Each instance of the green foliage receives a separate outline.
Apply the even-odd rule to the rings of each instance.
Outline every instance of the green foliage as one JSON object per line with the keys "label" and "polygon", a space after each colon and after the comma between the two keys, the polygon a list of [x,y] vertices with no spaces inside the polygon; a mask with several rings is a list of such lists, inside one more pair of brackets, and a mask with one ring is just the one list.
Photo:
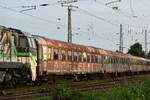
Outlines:
{"label": "green foliage", "polygon": [[115,88],[103,91],[96,91],[80,92],[78,91],[72,92],[68,89],[64,88],[57,88],[55,94],[54,96],[53,94],[53,100],[150,100],[150,80],[146,80],[146,81],[140,84],[129,84],[128,86]]}
{"label": "green foliage", "polygon": [[150,59],[150,50],[147,55],[147,58]]}
{"label": "green foliage", "polygon": [[144,82],[139,84],[140,83],[136,84],[130,84],[127,86],[122,87],[114,88],[108,90],[102,91],[103,90],[91,91],[84,92],[78,91],[72,91],[66,88],[62,87],[55,88],[52,92],[52,94],[50,96],[53,96],[50,98],[49,96],[49,99],[47,98],[34,99],[34,100],[150,100],[150,79],[149,79],[145,81]]}
{"label": "green foliage", "polygon": [[136,43],[132,45],[128,51],[128,54],[130,54],[134,56],[145,57],[145,54],[143,50],[142,49],[142,45],[140,43]]}
{"label": "green foliage", "polygon": [[71,91],[70,89],[62,87],[59,87],[55,88],[52,92],[52,100],[80,100],[80,99],[82,96],[80,92],[81,91]]}
{"label": "green foliage", "polygon": [[25,99],[19,98],[21,99],[14,99],[17,100],[52,100],[50,96],[43,96],[45,97],[40,97],[34,98],[28,99],[30,98]]}
{"label": "green foliage", "polygon": [[108,91],[98,91],[91,93],[89,92],[85,93],[82,99],[83,100],[150,100],[150,80],[145,81],[144,83],[140,84],[129,85],[125,87],[121,87],[112,89]]}

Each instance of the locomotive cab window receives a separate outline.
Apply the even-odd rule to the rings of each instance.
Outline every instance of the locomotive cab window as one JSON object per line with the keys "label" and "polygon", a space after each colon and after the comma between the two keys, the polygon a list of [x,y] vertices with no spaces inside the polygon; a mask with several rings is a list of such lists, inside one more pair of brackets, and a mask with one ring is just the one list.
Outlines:
{"label": "locomotive cab window", "polygon": [[33,37],[28,37],[28,40],[30,48],[36,48],[36,46],[35,41]]}
{"label": "locomotive cab window", "polygon": [[32,43],[31,38],[28,37],[29,47],[32,48]]}
{"label": "locomotive cab window", "polygon": [[19,39],[19,47],[24,47],[22,48],[28,47],[28,42],[26,37],[22,36],[20,36]]}
{"label": "locomotive cab window", "polygon": [[58,49],[56,48],[54,48],[54,60],[58,60]]}
{"label": "locomotive cab window", "polygon": [[34,38],[31,38],[32,46],[34,48],[36,48],[36,44]]}
{"label": "locomotive cab window", "polygon": [[19,39],[18,48],[17,46],[17,51],[22,52],[29,52],[29,46],[27,38],[24,36],[20,36]]}
{"label": "locomotive cab window", "polygon": [[35,41],[33,37],[27,37],[29,45],[28,49],[29,47],[29,52],[33,52],[31,53],[36,56],[37,54],[36,49],[36,45]]}

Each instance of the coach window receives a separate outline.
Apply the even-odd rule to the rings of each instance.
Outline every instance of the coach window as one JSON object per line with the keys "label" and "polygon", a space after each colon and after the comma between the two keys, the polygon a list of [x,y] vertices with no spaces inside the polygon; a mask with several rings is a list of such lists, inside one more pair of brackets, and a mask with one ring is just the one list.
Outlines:
{"label": "coach window", "polygon": [[135,60],[133,60],[133,64],[135,64]]}
{"label": "coach window", "polygon": [[123,65],[125,62],[124,57],[123,59]]}
{"label": "coach window", "polygon": [[106,58],[105,54],[104,56],[103,54],[102,57],[103,62],[105,62]]}
{"label": "coach window", "polygon": [[112,64],[116,63],[114,61],[114,57],[111,58]]}
{"label": "coach window", "polygon": [[129,59],[127,57],[127,63],[129,66]]}
{"label": "coach window", "polygon": [[76,63],[77,59],[77,52],[75,50],[73,53],[73,59]]}
{"label": "coach window", "polygon": [[126,63],[126,59],[124,57],[124,65]]}
{"label": "coach window", "polygon": [[109,65],[111,62],[111,55],[108,60]]}
{"label": "coach window", "polygon": [[121,64],[121,59],[122,58],[118,57],[118,63]]}
{"label": "coach window", "polygon": [[91,55],[91,62],[94,63],[95,61],[95,59],[94,55]]}
{"label": "coach window", "polygon": [[137,64],[135,59],[134,61],[133,59],[134,64]]}
{"label": "coach window", "polygon": [[116,64],[116,57],[114,55],[114,64]]}
{"label": "coach window", "polygon": [[126,64],[126,58],[124,58],[124,64]]}
{"label": "coach window", "polygon": [[72,53],[70,49],[68,52],[68,61],[72,61]]}
{"label": "coach window", "polygon": [[115,65],[117,62],[117,57],[115,57]]}
{"label": "coach window", "polygon": [[98,63],[98,55],[95,55],[95,62]]}
{"label": "coach window", "polygon": [[123,58],[121,58],[122,64],[124,63]]}
{"label": "coach window", "polygon": [[85,52],[83,54],[83,62],[87,62],[86,61],[87,56]]}
{"label": "coach window", "polygon": [[82,62],[82,53],[80,52],[78,52],[78,61],[81,62]]}
{"label": "coach window", "polygon": [[48,60],[48,47],[47,46],[43,46],[42,48],[43,54],[42,53],[43,59],[44,60]]}
{"label": "coach window", "polygon": [[120,58],[120,64],[122,64],[122,58]]}
{"label": "coach window", "polygon": [[48,48],[48,60],[51,60],[51,48]]}
{"label": "coach window", "polygon": [[98,63],[102,62],[101,61],[101,57],[102,56],[98,55]]}
{"label": "coach window", "polygon": [[111,56],[111,63],[113,64],[114,63],[113,60],[113,56]]}
{"label": "coach window", "polygon": [[107,54],[105,58],[105,63],[108,63],[108,60],[109,56]]}
{"label": "coach window", "polygon": [[116,57],[114,57],[113,59],[114,61],[114,65],[116,62]]}
{"label": "coach window", "polygon": [[58,49],[56,48],[54,48],[54,60],[58,60]]}
{"label": "coach window", "polygon": [[87,62],[91,63],[89,62],[91,62],[90,59],[90,54],[88,54],[87,57]]}
{"label": "coach window", "polygon": [[117,57],[117,64],[119,64],[119,57]]}
{"label": "coach window", "polygon": [[119,62],[118,61],[118,57],[116,57],[116,61],[117,65]]}
{"label": "coach window", "polygon": [[[148,65],[148,63],[149,62],[145,61],[145,64]],[[142,61],[143,66],[144,64],[144,62]]]}
{"label": "coach window", "polygon": [[65,51],[63,48],[61,52],[62,54],[62,61],[65,61],[66,60],[66,56]]}
{"label": "coach window", "polygon": [[107,56],[106,62],[108,65],[109,61],[110,56]]}

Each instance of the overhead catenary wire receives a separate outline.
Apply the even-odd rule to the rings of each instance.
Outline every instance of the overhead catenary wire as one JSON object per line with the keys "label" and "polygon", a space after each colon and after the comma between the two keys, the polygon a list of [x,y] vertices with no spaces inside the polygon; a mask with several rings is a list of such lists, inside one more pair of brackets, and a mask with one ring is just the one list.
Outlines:
{"label": "overhead catenary wire", "polygon": [[[114,41],[107,37],[102,37],[105,35],[103,33],[99,33],[104,35],[102,35],[101,36],[94,31],[92,27],[92,29],[86,28],[89,29],[85,31],[81,30],[81,29],[84,29],[80,27],[80,29],[79,31],[77,28],[76,31],[80,33],[81,32],[87,34],[88,34],[89,37],[88,38],[92,39],[94,37],[104,40],[108,40],[111,41],[112,44]],[[90,37],[91,34],[92,37]],[[89,26],[89,25],[88,24],[88,26]],[[74,29],[73,28],[73,30],[74,30]],[[90,40],[89,39],[89,41],[90,41]]]}
{"label": "overhead catenary wire", "polygon": [[81,12],[85,14],[93,17],[97,19],[110,24],[116,27],[118,27],[118,24],[111,22],[111,21],[96,15],[88,11],[78,7],[77,9]]}
{"label": "overhead catenary wire", "polygon": [[32,18],[36,19],[49,23],[62,26],[65,27],[65,25],[61,24],[59,24],[50,20],[36,16],[22,12],[20,12],[11,8],[0,5],[0,8],[6,9],[13,12],[22,14],[28,16],[32,17]]}
{"label": "overhead catenary wire", "polygon": [[[134,20],[132,20],[129,15],[127,15],[124,12],[121,12],[120,10],[114,10],[117,11],[118,13],[121,14],[126,17],[135,22]],[[132,7],[132,3],[130,3],[130,9],[132,11],[132,15],[131,16],[132,16],[132,18],[134,17],[135,18],[134,12]],[[112,9],[112,7],[110,7],[103,4],[100,0],[95,0],[95,1],[98,1],[97,3]],[[133,27],[138,27],[139,28],[139,26],[132,25]],[[124,24],[124,25],[130,26],[128,24]],[[143,26],[140,27],[140,28],[143,28]],[[138,18],[139,19],[139,18]],[[130,25],[131,26],[131,25]]]}
{"label": "overhead catenary wire", "polygon": [[[95,35],[96,38],[98,38],[99,40],[107,40],[107,41],[111,41],[111,42],[108,42],[108,44],[110,44],[110,45],[113,44],[114,45],[114,43],[113,43],[114,41],[108,38],[104,38],[104,37],[98,35],[98,34],[94,33],[94,35],[89,33],[89,32],[81,31],[81,30],[78,30],[78,31],[80,33],[80,32],[84,33],[84,35],[87,34],[90,36],[87,38],[88,41],[92,41],[93,37]],[[94,39],[94,41],[99,41]],[[106,46],[102,44],[101,45]],[[92,35],[92,37],[90,35]],[[82,34],[83,35],[83,34]],[[81,35],[80,35],[81,36]],[[85,38],[85,37],[84,38]]]}
{"label": "overhead catenary wire", "polygon": [[[49,20],[36,16],[29,14],[21,12],[18,12],[18,11],[11,8],[10,8],[3,6],[0,5],[0,7],[11,11],[17,13],[18,13],[29,16],[36,19],[49,23],[62,26],[65,27],[65,25],[55,23],[55,22]],[[74,28],[74,30],[75,30],[75,29]],[[77,31],[77,30],[76,29],[76,31]]]}
{"label": "overhead catenary wire", "polygon": [[53,6],[58,4],[60,3],[42,3],[44,4],[39,4],[29,5],[31,6],[27,5],[17,6],[9,6],[9,8],[28,8],[33,7],[37,6],[35,7],[46,6]]}
{"label": "overhead catenary wire", "polygon": [[[62,26],[65,27],[65,25],[56,23],[56,22],[43,18],[30,14],[22,12],[20,12],[14,9],[10,8],[9,7],[0,5],[1,8],[12,11],[13,12],[21,14],[32,17],[32,18],[43,21],[47,23],[49,23]],[[88,11],[88,14],[86,10],[82,9],[79,8],[81,12],[83,12],[87,15],[94,17],[99,20],[101,20],[112,25],[117,27],[118,25],[113,23],[113,22],[110,21],[106,19],[99,16],[93,14]],[[98,38],[98,37],[103,39],[105,37],[102,37],[97,34],[95,34],[95,37]],[[109,41],[113,41],[111,42],[109,43],[115,42],[112,40]],[[105,39],[108,40],[110,39]]]}
{"label": "overhead catenary wire", "polygon": [[[49,20],[36,16],[29,14],[21,12],[18,12],[18,11],[8,7],[2,6],[0,4],[0,7],[6,9],[10,10],[14,12],[20,13],[34,18],[47,22],[49,22],[55,24],[57,23],[54,22]],[[101,20],[114,26],[118,27],[118,25],[114,23],[113,23],[110,21],[106,19],[99,16],[97,16],[83,9],[79,8],[77,9],[79,9],[84,13],[85,13],[96,18],[97,19]],[[62,25],[60,26],[66,26],[64,25],[60,24]],[[57,4],[59,3],[54,3]]]}
{"label": "overhead catenary wire", "polygon": [[[121,15],[127,18],[133,22],[138,22],[134,20],[135,19],[135,16],[133,14],[129,14],[130,13],[124,12],[122,10],[119,9],[119,10],[114,10],[117,12]],[[104,4],[102,1],[99,0],[94,0],[95,2],[103,6],[107,7],[107,8],[111,8],[114,11],[112,8],[113,8]],[[132,25],[130,24],[130,26],[135,27],[135,28],[141,28],[141,27],[145,27],[145,26],[150,27],[146,25],[144,26],[143,25],[133,25],[133,24]],[[147,22],[148,20],[145,20],[137,17],[137,16],[136,19],[139,19]],[[129,24],[125,24],[124,22],[123,25],[125,25],[128,26]],[[133,7],[131,6],[132,8],[131,9],[133,9]],[[134,11],[132,10],[134,14]],[[133,19],[134,18],[134,19]]]}
{"label": "overhead catenary wire", "polygon": [[[119,14],[123,15],[125,17],[129,18],[130,20],[134,21],[133,19],[131,19],[131,17],[128,14],[126,14],[120,10],[115,10],[115,11],[117,11]],[[105,7],[110,8],[112,9],[112,7],[108,6],[101,2],[100,0],[95,0],[96,3],[100,4],[100,5],[105,6]],[[114,11],[114,10],[113,10]]]}

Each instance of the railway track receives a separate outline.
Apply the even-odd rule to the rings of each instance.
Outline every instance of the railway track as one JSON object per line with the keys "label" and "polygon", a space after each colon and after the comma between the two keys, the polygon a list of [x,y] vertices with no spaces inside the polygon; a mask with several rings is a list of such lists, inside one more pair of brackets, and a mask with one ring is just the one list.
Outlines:
{"label": "railway track", "polygon": [[[127,85],[129,83],[138,83],[143,82],[143,79],[139,78],[138,79],[134,79],[122,80],[118,80],[106,82],[94,84],[88,85],[83,85],[68,87],[69,89],[73,91],[76,90],[87,91],[100,90],[104,90],[110,88],[121,86]],[[49,90],[44,90],[46,91],[38,91],[34,93],[29,93],[17,95],[4,95],[0,96],[0,100],[9,100],[19,98],[24,98],[22,99],[31,98],[45,96],[51,95],[49,94],[53,91]]]}
{"label": "railway track", "polygon": [[23,99],[27,98],[31,98],[36,97],[45,96],[49,95],[49,92],[45,92],[41,93],[31,93],[18,95],[8,95],[0,96],[0,100],[8,100],[20,98],[25,98]]}
{"label": "railway track", "polygon": [[77,89],[81,89],[82,91],[95,90],[104,90],[110,88],[112,88],[120,86],[127,85],[129,83],[138,83],[143,82],[143,79],[131,79],[127,80],[119,80],[107,82],[105,82],[97,84],[87,85],[83,86],[79,86],[71,87],[71,89],[76,90]]}

